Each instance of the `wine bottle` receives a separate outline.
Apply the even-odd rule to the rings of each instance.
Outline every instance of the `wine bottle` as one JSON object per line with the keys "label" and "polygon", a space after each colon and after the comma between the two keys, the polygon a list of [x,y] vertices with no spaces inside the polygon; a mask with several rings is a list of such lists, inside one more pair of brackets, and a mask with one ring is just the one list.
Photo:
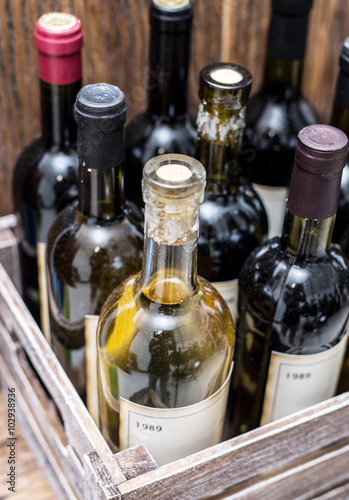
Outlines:
{"label": "wine bottle", "polygon": [[198,245],[198,273],[212,283],[226,300],[235,321],[237,311],[238,275],[244,261],[251,251],[266,238],[268,229],[267,215],[262,202],[248,180],[241,175],[238,157],[239,148],[245,123],[245,112],[252,81],[251,74],[243,67],[229,63],[214,63],[203,68],[200,73],[199,90],[200,101],[197,119],[197,128],[196,157],[206,169],[207,180],[204,200],[200,208],[200,227]]}
{"label": "wine bottle", "polygon": [[47,238],[47,253],[49,306],[53,349],[81,397],[85,400],[86,384],[85,343],[85,321],[87,315],[98,315],[103,304],[112,290],[122,281],[139,270],[141,266],[143,235],[129,219],[127,211],[124,207],[123,178],[124,150],[124,125],[126,118],[126,107],[124,95],[118,88],[108,84],[102,83],[84,86],[78,93],[74,109],[78,128],[79,187],[79,197],[77,206],[69,206],[59,216],[50,228]]}
{"label": "wine bottle", "polygon": [[[337,80],[335,94],[331,113],[330,124],[340,129],[349,137],[349,37],[347,37],[342,46],[339,61],[340,69]],[[343,170],[341,184],[337,213],[334,227],[333,238],[333,242],[339,242],[349,224],[349,162],[348,160]]]}
{"label": "wine bottle", "polygon": [[38,276],[37,249],[38,242],[45,242],[48,230],[59,212],[66,206],[74,202],[78,195],[78,165],[76,147],[76,125],[73,115],[73,108],[77,93],[81,87],[81,52],[83,41],[83,36],[80,19],[71,14],[54,12],[42,15],[36,23],[35,39],[38,50],[38,60],[40,87],[42,134],[27,145],[18,158],[13,172],[13,188],[14,210],[17,217],[17,223],[22,283],[22,296],[35,320],[40,324],[40,306]]}
{"label": "wine bottle", "polygon": [[199,202],[203,196],[206,171],[196,159],[183,155],[169,154],[158,156],[148,161],[143,170],[143,193],[145,204],[145,239],[142,271],[115,289],[107,300],[101,312],[98,327],[100,421],[102,433],[114,452],[143,442],[159,465],[167,463],[220,442],[230,378],[234,341],[234,325],[227,305],[214,287],[197,275],[196,266]]}
{"label": "wine bottle", "polygon": [[237,327],[237,345],[224,434],[226,438],[236,435],[310,406],[334,395],[348,336],[349,270],[339,246],[330,243],[338,201],[341,173],[346,161],[348,140],[343,132],[329,125],[318,124],[305,127],[299,132],[282,236],[269,239],[252,252],[243,265],[239,279],[239,319]]}
{"label": "wine bottle", "polygon": [[317,122],[314,110],[301,93],[301,88],[309,13],[312,5],[312,0],[272,0],[272,14],[268,33],[267,52],[261,89],[251,97],[246,111],[246,126],[241,151],[241,160],[244,171],[261,197],[268,214],[269,231],[268,236],[272,237],[281,234],[287,194],[292,168],[297,134],[303,127]]}
{"label": "wine bottle", "polygon": [[143,205],[141,188],[142,168],[147,161],[157,155],[167,153],[179,153],[194,156],[196,132],[187,109],[187,86],[190,52],[191,31],[193,12],[191,0],[180,0],[176,2],[172,0],[152,0],[150,6],[150,33],[149,74],[147,86],[147,108],[135,116],[126,126],[126,151],[125,188],[126,198],[136,203],[142,209]]}

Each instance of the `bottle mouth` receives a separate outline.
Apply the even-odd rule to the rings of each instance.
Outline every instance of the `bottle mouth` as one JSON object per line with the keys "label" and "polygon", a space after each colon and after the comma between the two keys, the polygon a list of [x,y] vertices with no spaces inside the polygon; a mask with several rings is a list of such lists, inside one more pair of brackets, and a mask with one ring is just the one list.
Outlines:
{"label": "bottle mouth", "polygon": [[197,160],[189,156],[178,154],[167,154],[154,157],[146,163],[143,169],[143,191],[149,188],[155,191],[160,195],[178,197],[189,197],[196,193],[204,192],[206,172],[202,164]]}
{"label": "bottle mouth", "polygon": [[123,126],[126,120],[126,106],[124,94],[119,88],[113,85],[105,83],[98,83],[84,86],[79,92],[77,96],[74,108],[74,115],[78,125],[85,127],[98,127],[98,129],[104,131],[117,129]]}
{"label": "bottle mouth", "polygon": [[156,30],[170,34],[176,34],[190,30],[193,17],[193,9],[191,0],[152,0],[150,7],[150,23]]}
{"label": "bottle mouth", "polygon": [[303,128],[298,134],[298,140],[296,145],[295,156],[298,166],[310,172],[322,174],[327,174],[338,175],[342,170],[347,160],[348,144],[348,139],[345,133],[339,129],[330,125],[324,124],[314,124]]}
{"label": "bottle mouth", "polygon": [[249,71],[245,68],[236,64],[223,62],[209,64],[201,70],[199,80],[199,97],[202,102],[211,102],[225,109],[239,109],[247,105],[252,83],[252,76]]}
{"label": "bottle mouth", "polygon": [[159,244],[168,245],[180,245],[192,240],[197,237],[199,228],[199,203],[203,201],[206,173],[202,164],[197,160],[185,155],[171,154],[157,156],[147,162],[143,169],[143,177],[142,186],[145,205],[145,234]]}

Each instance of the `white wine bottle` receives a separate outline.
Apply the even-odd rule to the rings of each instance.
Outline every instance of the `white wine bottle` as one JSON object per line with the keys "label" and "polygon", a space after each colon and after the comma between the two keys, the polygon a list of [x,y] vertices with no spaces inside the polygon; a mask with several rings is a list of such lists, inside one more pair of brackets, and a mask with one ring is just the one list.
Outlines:
{"label": "white wine bottle", "polygon": [[199,202],[204,198],[205,170],[200,162],[184,155],[159,155],[148,161],[143,170],[143,194],[145,205],[145,241],[142,271],[116,288],[107,300],[100,314],[98,330],[99,372],[99,407],[101,430],[113,451],[130,447],[141,443],[145,444],[159,466],[218,443],[221,437],[231,370],[234,342],[234,325],[227,305],[215,288],[207,281],[197,275],[196,266],[199,219]]}

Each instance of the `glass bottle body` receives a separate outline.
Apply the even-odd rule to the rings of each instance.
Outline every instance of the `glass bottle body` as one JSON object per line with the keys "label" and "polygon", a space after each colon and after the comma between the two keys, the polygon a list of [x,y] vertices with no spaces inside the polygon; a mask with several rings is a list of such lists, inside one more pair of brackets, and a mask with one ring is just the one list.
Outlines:
{"label": "glass bottle body", "polygon": [[[337,213],[333,233],[333,241],[342,245],[341,240],[347,238],[344,234],[349,224],[349,160],[348,160],[343,170],[342,174]],[[348,88],[349,82],[349,75],[342,75],[338,82],[339,88],[337,98],[338,102],[334,102],[331,119],[331,124],[337,127],[349,136],[349,92],[344,90]]]}
{"label": "glass bottle body", "polygon": [[[230,437],[250,430],[262,424],[314,404],[334,395],[347,338],[348,308],[348,267],[339,248],[328,244],[333,218],[321,221],[303,221],[288,213],[286,225],[286,235],[268,240],[252,253],[246,261],[240,276],[239,317],[237,328],[237,342],[232,382],[224,437]],[[273,375],[272,367],[279,366],[277,382],[294,406],[292,407],[280,399],[280,394],[268,392]],[[273,361],[277,353],[287,354],[281,361],[285,364],[283,369]],[[322,375],[316,371],[315,365],[321,366],[325,359],[328,371],[322,369]],[[292,245],[288,243],[297,235]]]}
{"label": "glass bottle body", "polygon": [[193,156],[195,147],[196,130],[188,113],[170,118],[166,116],[159,116],[148,111],[145,111],[134,117],[126,127],[126,144],[125,155],[126,161],[125,184],[125,191],[127,199],[131,200],[139,207],[143,207],[141,192],[142,167],[150,159],[160,154],[177,153]]}
{"label": "glass bottle body", "polygon": [[269,238],[281,234],[287,195],[292,169],[298,132],[304,127],[317,121],[315,111],[308,101],[301,93],[301,82],[303,70],[303,59],[291,59],[285,53],[285,60],[267,54],[264,72],[264,79],[261,89],[251,97],[247,106],[246,117],[246,124],[241,149],[241,164],[245,174],[261,197],[268,214],[269,228]]}
{"label": "glass bottle body", "polygon": [[48,231],[60,211],[75,201],[78,196],[78,161],[76,147],[76,126],[73,116],[73,105],[81,84],[80,80],[72,85],[53,85],[41,81],[41,95],[43,135],[31,142],[20,155],[14,168],[13,185],[14,207],[18,222],[19,251],[22,277],[22,290],[23,298],[36,321],[40,324],[40,313],[37,256],[37,243],[46,241]]}
{"label": "glass bottle body", "polygon": [[238,173],[234,148],[231,144],[212,144],[201,138],[197,148],[196,156],[209,170],[205,197],[200,209],[200,230],[198,242],[198,273],[216,286],[227,302],[235,320],[237,316],[237,298],[238,288],[237,281],[240,270],[245,260],[252,250],[266,238],[268,224],[265,210],[259,197],[252,187],[249,181]]}
{"label": "glass bottle body", "polygon": [[[148,447],[158,463],[166,463],[203,448],[206,438],[211,445],[220,440],[227,393],[221,388],[229,377],[234,341],[234,328],[228,308],[216,290],[205,280],[199,277],[190,284],[185,264],[193,250],[193,242],[173,247],[161,247],[151,239],[146,238],[146,255],[162,253],[161,263],[170,262],[175,266],[160,266],[147,278],[147,270],[151,265],[149,259],[142,273],[129,280],[115,290],[107,301],[100,316],[98,345],[99,355],[100,411],[102,433],[113,450],[135,444],[138,437],[136,426],[146,422],[147,427],[139,437]],[[215,422],[208,422],[209,426],[216,426],[216,431],[207,438],[200,422],[198,432],[193,425],[192,419],[199,409],[205,411],[212,401],[211,397],[218,393],[220,400]],[[180,424],[175,421],[184,407],[189,414],[187,424],[191,434],[184,441]],[[126,431],[125,415],[138,412],[141,421],[134,421]],[[167,423],[174,426],[174,435],[170,436],[166,434]],[[150,425],[156,433],[146,433]],[[127,406],[131,403],[136,404],[131,409]]]}
{"label": "glass bottle body", "polygon": [[125,135],[126,142],[125,157],[125,196],[143,209],[143,202],[141,189],[142,169],[146,162],[157,155],[171,153],[178,153],[193,156],[195,149],[196,130],[187,108],[187,88],[189,65],[192,16],[192,3],[188,1],[184,8],[176,8],[171,1],[167,8],[161,8],[157,3],[152,2],[150,8],[150,25],[149,72],[147,86],[147,103],[146,110],[135,115],[126,126]]}
{"label": "glass bottle body", "polygon": [[85,319],[87,315],[98,315],[104,302],[112,290],[127,277],[137,272],[141,265],[143,238],[141,231],[129,220],[128,214],[117,206],[114,186],[117,177],[110,170],[94,170],[80,166],[84,193],[80,197],[79,205],[65,208],[51,228],[47,240],[48,282],[50,301],[50,318],[53,349],[81,397],[85,399],[86,383],[85,350]]}

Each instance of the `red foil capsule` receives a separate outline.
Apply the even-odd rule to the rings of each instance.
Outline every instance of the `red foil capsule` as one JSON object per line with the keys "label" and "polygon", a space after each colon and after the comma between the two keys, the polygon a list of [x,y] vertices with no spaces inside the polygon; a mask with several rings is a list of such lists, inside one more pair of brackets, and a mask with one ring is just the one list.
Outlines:
{"label": "red foil capsule", "polygon": [[35,38],[38,51],[39,78],[48,83],[58,85],[66,85],[71,84],[81,79],[82,73],[81,66],[81,51],[83,44],[83,36],[81,22],[79,18],[69,13],[63,13],[54,12],[42,15],[39,19],[36,24]]}

